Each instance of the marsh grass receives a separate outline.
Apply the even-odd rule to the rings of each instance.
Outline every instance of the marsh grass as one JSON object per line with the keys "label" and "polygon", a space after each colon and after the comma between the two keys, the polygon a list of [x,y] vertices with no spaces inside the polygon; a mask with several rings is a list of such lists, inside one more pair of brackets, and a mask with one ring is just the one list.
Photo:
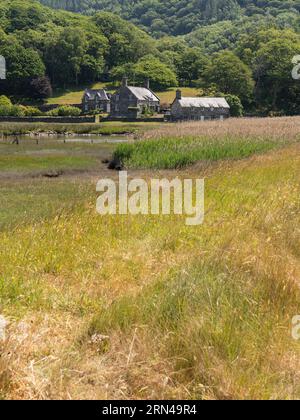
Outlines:
{"label": "marsh grass", "polygon": [[227,159],[243,159],[255,154],[260,154],[300,140],[300,118],[288,118],[284,119],[270,119],[260,120],[232,119],[223,122],[181,123],[171,125],[166,129],[153,130],[144,134],[143,139],[132,144],[119,145],[115,152],[115,158],[121,161],[126,168],[171,169],[180,169],[191,165],[199,161],[215,161]]}
{"label": "marsh grass", "polygon": [[45,157],[39,156],[34,157],[26,156],[15,156],[12,162],[11,157],[5,156],[7,157],[1,156],[0,159],[0,170],[7,173],[12,172],[20,172],[25,173],[40,172],[52,170],[58,171],[73,170],[81,170],[91,168],[96,166],[97,162],[96,160],[91,158],[85,157],[85,158],[73,156],[70,157],[66,156],[49,156]]}
{"label": "marsh grass", "polygon": [[[101,217],[95,213],[94,183],[77,182],[70,187],[69,198],[64,200],[60,192],[68,188],[67,181],[54,180],[48,197],[49,184],[32,186],[32,181],[24,180],[24,197],[31,194],[26,217],[20,213],[18,223],[4,228],[0,233],[0,313],[10,320],[6,341],[1,348],[0,369],[0,394],[2,398],[29,399],[73,398],[78,399],[170,399],[174,398],[227,399],[299,399],[300,346],[291,337],[291,318],[299,312],[300,247],[300,156],[298,144],[291,144],[284,148],[239,161],[220,162],[206,176],[206,217],[204,225],[192,228],[185,226],[182,216],[156,217],[133,216]],[[178,177],[203,177],[201,170],[196,166],[178,173]],[[44,199],[44,216],[40,218],[34,199]],[[293,143],[298,134],[284,139]],[[71,197],[73,193],[77,196],[74,204]],[[9,185],[5,191],[9,200]],[[57,200],[53,200],[57,190]]]}
{"label": "marsh grass", "polygon": [[111,156],[113,149],[113,144],[97,143],[93,143],[89,141],[80,140],[74,144],[70,142],[65,144],[60,138],[40,138],[37,145],[35,140],[29,137],[19,138],[19,145],[12,144],[8,141],[0,141],[0,178],[6,177],[12,174],[25,176],[46,173],[50,171],[60,171],[64,173],[69,171],[91,171],[100,167],[101,160]]}
{"label": "marsh grass", "polygon": [[145,131],[153,128],[157,128],[160,124],[150,123],[114,123],[108,122],[91,124],[83,123],[76,124],[52,123],[8,123],[0,122],[0,136],[18,135],[34,133],[41,133],[50,132],[62,135],[69,133],[80,134],[118,135],[125,134],[133,134],[140,131]]}
{"label": "marsh grass", "polygon": [[121,161],[123,166],[127,168],[140,169],[179,169],[187,167],[199,161],[208,161],[212,162],[220,160],[231,159],[242,159],[247,158],[255,154],[263,153],[280,147],[289,142],[277,141],[271,139],[241,138],[234,138],[233,136],[214,139],[202,137],[194,138],[190,137],[176,138],[161,138],[158,140],[149,140],[137,142],[133,144],[123,144],[118,146],[114,154],[115,158]]}

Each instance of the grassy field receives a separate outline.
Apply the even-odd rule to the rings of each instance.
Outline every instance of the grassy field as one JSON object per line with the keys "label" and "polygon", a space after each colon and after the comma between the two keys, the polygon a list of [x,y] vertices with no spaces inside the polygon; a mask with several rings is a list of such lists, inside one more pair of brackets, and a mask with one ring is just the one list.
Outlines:
{"label": "grassy field", "polygon": [[[10,321],[6,340],[0,344],[0,395],[2,399],[113,398],[286,399],[300,399],[299,374],[300,344],[291,338],[291,321],[293,316],[300,313],[300,230],[300,147],[298,137],[299,118],[291,119],[251,120],[244,124],[232,121],[231,135],[241,141],[229,143],[231,150],[252,138],[278,140],[279,146],[262,150],[247,157],[236,151],[234,159],[223,159],[223,151],[216,162],[207,161],[178,171],[159,171],[160,175],[170,177],[204,177],[206,181],[206,221],[201,227],[187,227],[182,216],[135,216],[101,217],[95,213],[96,181],[103,172],[41,180],[29,177],[25,166],[23,180],[0,178],[1,191],[6,198],[0,202],[0,216],[5,218],[0,227],[0,313]],[[183,127],[187,137],[195,137],[195,131],[221,139],[221,150],[229,126],[217,122]],[[131,176],[151,177],[153,170],[130,171]],[[168,134],[182,138],[181,126],[168,127]],[[165,133],[159,129],[144,135],[152,141]],[[84,158],[91,153],[83,147],[76,152]],[[10,156],[14,162],[14,153],[7,151],[1,155]],[[105,176],[116,177],[115,173],[104,172]]]}
{"label": "grassy field", "polygon": [[[74,87],[67,89],[61,89],[54,91],[54,93],[52,97],[47,100],[47,104],[51,104],[66,105],[77,104],[81,103],[82,98],[85,88],[98,89],[106,88],[106,84],[98,82],[90,86],[84,86]],[[111,92],[113,91],[111,88],[107,91]]]}
{"label": "grassy field", "polygon": [[[66,105],[77,104],[81,103],[82,97],[84,91],[87,86],[81,86],[77,88],[76,87],[65,90],[59,90],[55,91],[53,96],[48,99],[47,103],[50,104]],[[177,88],[171,88],[166,91],[157,91],[156,93],[160,98],[162,104],[171,104],[175,98]],[[108,87],[105,83],[96,83],[88,87],[92,89],[98,89],[105,88],[109,93],[114,93],[116,89],[109,84],[108,83]],[[182,87],[183,96],[197,96],[198,90],[194,88],[190,88]]]}

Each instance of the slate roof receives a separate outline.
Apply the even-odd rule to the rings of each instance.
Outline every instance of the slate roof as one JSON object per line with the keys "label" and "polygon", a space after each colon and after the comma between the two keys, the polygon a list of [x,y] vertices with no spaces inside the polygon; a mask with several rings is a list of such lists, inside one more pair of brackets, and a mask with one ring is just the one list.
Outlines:
{"label": "slate roof", "polygon": [[158,97],[150,90],[146,88],[140,87],[138,87],[128,86],[128,88],[135,97],[139,100],[144,100],[157,101],[159,102],[160,101]]}
{"label": "slate roof", "polygon": [[230,109],[230,107],[228,103],[225,98],[200,97],[182,97],[182,99],[178,100],[178,101],[182,108],[225,108]]}
{"label": "slate roof", "polygon": [[108,100],[110,99],[108,96],[107,92],[103,89],[94,90],[92,89],[86,89],[84,94],[88,96],[90,100],[94,100],[96,96],[98,96],[100,100]]}

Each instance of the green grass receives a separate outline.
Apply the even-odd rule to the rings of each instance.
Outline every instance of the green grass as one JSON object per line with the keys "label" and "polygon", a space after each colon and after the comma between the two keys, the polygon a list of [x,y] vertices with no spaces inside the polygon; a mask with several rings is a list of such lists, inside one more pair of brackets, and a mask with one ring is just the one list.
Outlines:
{"label": "green grass", "polygon": [[7,231],[15,229],[18,226],[22,226],[36,223],[53,218],[62,213],[72,212],[77,206],[82,204],[83,197],[88,197],[92,192],[91,184],[81,181],[81,183],[68,181],[63,179],[57,180],[37,178],[35,179],[18,181],[9,179],[0,181],[0,193],[1,197],[0,214],[0,231],[6,230]]}
{"label": "green grass", "polygon": [[156,92],[159,97],[161,101],[161,104],[171,104],[175,100],[176,94],[176,90],[179,89],[182,91],[182,96],[187,97],[195,97],[199,95],[199,90],[195,88],[185,87],[176,87],[165,90],[167,91],[162,91]]}
{"label": "green grass", "polygon": [[[84,91],[86,88],[95,89],[99,89],[106,88],[106,83],[99,82],[94,84],[87,86],[72,87],[67,89],[61,89],[55,90],[53,96],[47,100],[47,104],[69,105],[74,104],[80,104],[81,102]],[[113,92],[112,88],[108,87],[108,92]]]}
{"label": "green grass", "polygon": [[72,170],[81,170],[90,168],[95,168],[98,162],[94,158],[70,156],[51,156],[43,157],[39,156],[35,157],[26,156],[18,155],[20,156],[15,156],[13,160],[8,156],[0,156],[0,171],[8,173],[13,172],[11,173],[17,172],[28,173],[48,171],[55,170],[61,171]]}
{"label": "green grass", "polygon": [[127,168],[170,169],[176,169],[186,167],[198,161],[216,161],[226,159],[243,159],[257,153],[263,153],[279,147],[288,142],[265,138],[242,138],[231,136],[221,138],[201,137],[196,138],[192,137],[176,138],[162,138],[155,140],[138,141],[133,144],[122,144],[118,146],[115,152],[115,157],[121,161],[123,165]]}
{"label": "green grass", "polygon": [[28,175],[41,174],[53,171],[69,172],[73,171],[94,170],[99,168],[103,157],[110,157],[114,146],[110,144],[106,144],[77,143],[73,144],[60,142],[56,139],[50,140],[46,138],[39,139],[39,144],[36,144],[34,140],[29,138],[22,138],[19,145],[10,144],[6,142],[0,144],[0,176],[8,176],[11,174]]}
{"label": "green grass", "polygon": [[18,146],[6,143],[0,143],[0,194],[1,198],[0,213],[0,229],[8,229],[20,223],[29,223],[50,217],[64,209],[72,208],[78,204],[78,198],[82,203],[82,198],[91,193],[91,188],[87,181],[67,180],[63,177],[58,179],[47,179],[41,175],[62,174],[76,174],[80,177],[81,172],[101,171],[101,160],[109,158],[114,147],[112,144],[70,143],[65,144],[54,139],[41,138],[38,145],[31,138],[22,138]]}

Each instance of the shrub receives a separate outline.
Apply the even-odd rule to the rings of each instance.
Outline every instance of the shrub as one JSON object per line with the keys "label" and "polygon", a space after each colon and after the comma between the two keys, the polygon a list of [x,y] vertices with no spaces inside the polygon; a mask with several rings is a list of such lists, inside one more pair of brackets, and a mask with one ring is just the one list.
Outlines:
{"label": "shrub", "polygon": [[52,116],[62,116],[60,117],[69,116],[73,116],[75,117],[80,115],[81,114],[81,110],[79,108],[70,106],[61,106],[57,108],[48,112],[47,115]]}
{"label": "shrub", "polygon": [[10,109],[12,108],[2,105],[0,105],[0,116],[8,116],[10,113]]}
{"label": "shrub", "polygon": [[1,97],[0,95],[0,107],[8,107],[8,108],[12,106],[12,103],[10,99],[6,96],[2,95]]}
{"label": "shrub", "polygon": [[239,97],[234,95],[225,95],[225,97],[227,101],[230,106],[230,113],[232,117],[242,117],[244,113],[244,108],[241,101]]}
{"label": "shrub", "polygon": [[30,117],[40,116],[44,114],[37,108],[35,107],[27,106],[29,107],[24,107],[24,115]]}
{"label": "shrub", "polygon": [[12,105],[12,103],[9,98],[3,95],[1,96],[0,97],[0,116],[8,116],[10,113]]}
{"label": "shrub", "polygon": [[21,117],[25,116],[25,112],[24,109],[25,107],[18,105],[14,105],[10,108],[9,115],[10,116],[17,117]]}
{"label": "shrub", "polygon": [[30,97],[41,100],[41,99],[45,99],[51,96],[52,94],[52,89],[50,79],[46,76],[41,76],[33,79],[30,83]]}
{"label": "shrub", "polygon": [[13,105],[9,99],[5,97],[0,97],[0,116],[25,117],[41,116],[43,114],[42,113],[38,108],[29,106],[28,107],[21,105]]}

